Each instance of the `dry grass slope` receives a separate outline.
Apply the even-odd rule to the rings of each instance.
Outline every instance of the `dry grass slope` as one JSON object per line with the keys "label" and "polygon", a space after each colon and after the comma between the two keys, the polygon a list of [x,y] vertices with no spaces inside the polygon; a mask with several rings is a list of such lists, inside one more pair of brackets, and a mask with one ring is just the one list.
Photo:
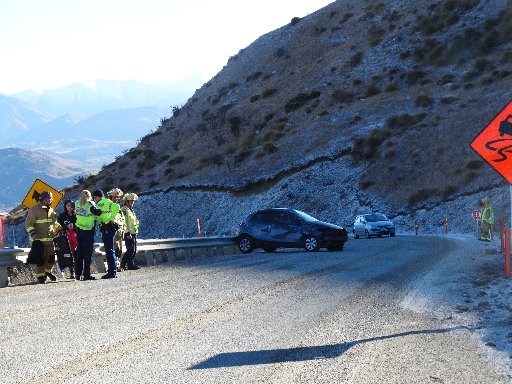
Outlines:
{"label": "dry grass slope", "polygon": [[436,203],[496,185],[499,180],[469,148],[469,142],[509,100],[512,83],[511,25],[512,2],[503,0],[394,1],[384,2],[347,0],[338,1],[304,18],[295,18],[287,25],[263,36],[231,58],[223,69],[192,96],[184,106],[174,108],[172,116],[164,119],[156,131],[143,138],[138,145],[83,183],[80,188],[119,186],[123,189],[149,193],[180,188],[258,193],[270,182],[308,166],[321,157],[325,161],[349,155],[354,168],[364,166],[358,180],[353,181],[366,194],[379,197],[393,210],[411,210],[430,202]]}

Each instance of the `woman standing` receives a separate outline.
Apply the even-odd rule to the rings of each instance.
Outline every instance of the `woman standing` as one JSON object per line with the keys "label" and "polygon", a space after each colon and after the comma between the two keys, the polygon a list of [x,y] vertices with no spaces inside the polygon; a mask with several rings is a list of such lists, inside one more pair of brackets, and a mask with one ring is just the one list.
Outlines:
{"label": "woman standing", "polygon": [[97,216],[101,215],[102,211],[96,208],[89,190],[83,190],[80,195],[80,199],[75,202],[76,218],[75,226],[77,235],[77,240],[78,244],[77,253],[75,260],[75,271],[77,280],[95,280],[95,277],[92,277],[90,273],[90,268],[93,250],[95,227],[95,215]]}
{"label": "woman standing", "polygon": [[74,280],[74,260],[76,256],[77,245],[76,238],[76,234],[74,225],[76,222],[76,214],[72,200],[66,200],[64,203],[64,210],[59,215],[57,219],[58,223],[61,225],[63,231],[62,235],[54,240],[55,247],[59,266],[63,273],[66,267],[69,269],[69,278]]}

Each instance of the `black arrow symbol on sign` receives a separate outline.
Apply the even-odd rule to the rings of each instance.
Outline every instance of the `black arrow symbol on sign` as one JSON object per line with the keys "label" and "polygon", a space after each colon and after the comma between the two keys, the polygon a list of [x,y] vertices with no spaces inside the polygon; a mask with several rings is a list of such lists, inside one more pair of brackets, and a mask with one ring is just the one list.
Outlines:
{"label": "black arrow symbol on sign", "polygon": [[32,199],[33,199],[37,202],[39,202],[40,197],[40,193],[37,191],[35,189],[32,195]]}

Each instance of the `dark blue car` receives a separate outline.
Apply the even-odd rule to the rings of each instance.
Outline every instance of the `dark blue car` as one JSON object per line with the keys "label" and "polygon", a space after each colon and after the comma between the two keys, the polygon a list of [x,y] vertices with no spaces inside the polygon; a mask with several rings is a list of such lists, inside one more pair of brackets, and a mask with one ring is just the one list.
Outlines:
{"label": "dark blue car", "polygon": [[266,252],[273,252],[280,247],[292,248],[297,247],[303,248],[307,251],[318,251],[321,247],[333,251],[339,251],[343,249],[345,243],[348,239],[347,231],[342,227],[321,221],[301,211],[287,208],[272,208],[258,211],[252,214],[240,224],[237,236],[238,247],[242,253],[249,253],[256,248],[261,248]]}

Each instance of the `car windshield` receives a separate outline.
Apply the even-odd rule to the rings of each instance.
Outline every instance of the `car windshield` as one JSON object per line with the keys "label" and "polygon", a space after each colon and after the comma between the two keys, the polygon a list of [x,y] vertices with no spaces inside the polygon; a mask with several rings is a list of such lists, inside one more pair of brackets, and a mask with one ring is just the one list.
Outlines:
{"label": "car windshield", "polygon": [[292,210],[295,214],[304,220],[310,222],[315,222],[319,221],[319,220],[301,211],[297,210],[293,209],[295,210]]}
{"label": "car windshield", "polygon": [[384,221],[388,221],[388,219],[385,215],[381,214],[368,214],[370,215],[365,215],[365,218],[367,222],[373,222]]}

